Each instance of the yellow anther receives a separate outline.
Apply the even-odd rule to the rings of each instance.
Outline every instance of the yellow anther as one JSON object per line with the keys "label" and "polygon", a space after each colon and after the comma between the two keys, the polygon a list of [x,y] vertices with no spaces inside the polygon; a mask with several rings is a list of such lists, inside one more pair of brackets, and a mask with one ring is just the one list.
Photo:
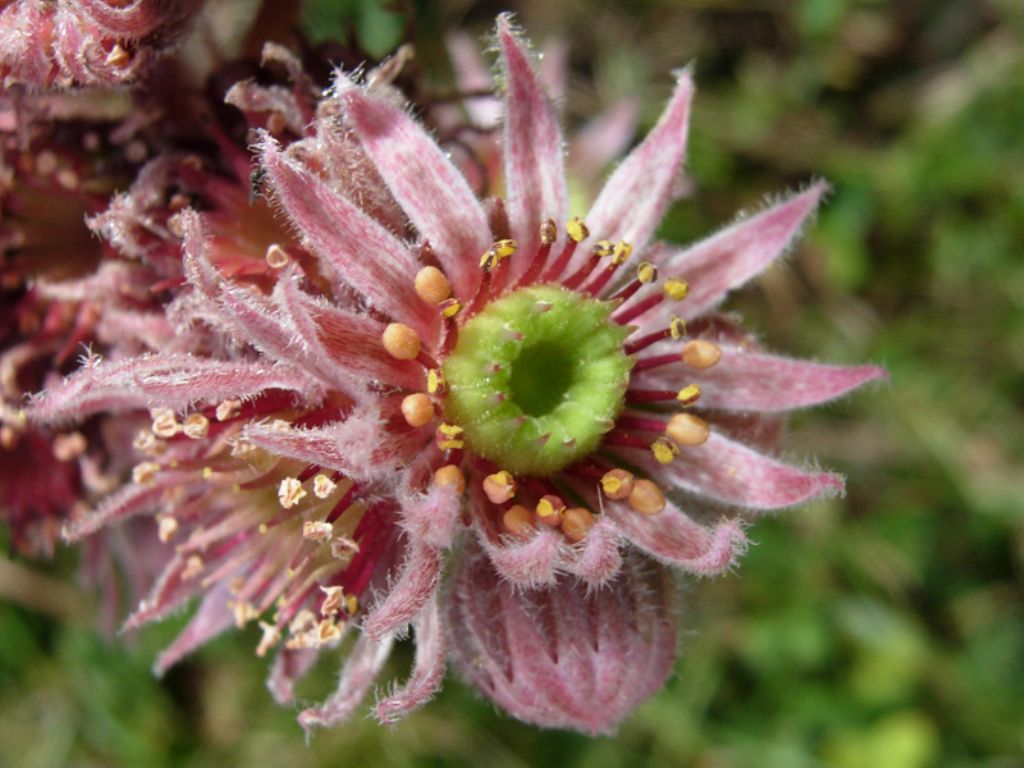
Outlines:
{"label": "yellow anther", "polygon": [[278,644],[281,639],[281,632],[276,626],[260,620],[259,625],[262,632],[262,636],[255,652],[258,657],[262,658],[266,656],[267,652]]}
{"label": "yellow anther", "polygon": [[670,440],[664,437],[659,437],[650,446],[652,453],[658,462],[662,464],[670,464],[679,453],[679,448]]}
{"label": "yellow anther", "polygon": [[457,299],[449,298],[439,304],[440,314],[445,318],[453,318],[458,315],[462,308],[462,304]]}
{"label": "yellow anther", "polygon": [[647,515],[657,514],[664,509],[666,503],[663,491],[653,481],[646,479],[639,479],[635,481],[634,487],[627,500],[628,505],[635,511]]}
{"label": "yellow anther", "polygon": [[461,494],[465,491],[466,485],[466,480],[464,474],[458,466],[453,464],[441,466],[434,472],[434,482],[437,487],[454,486],[457,492]]}
{"label": "yellow anther", "polygon": [[500,260],[493,247],[483,253],[480,258],[479,267],[486,272],[490,272],[496,267]]}
{"label": "yellow anther", "polygon": [[266,262],[272,269],[283,269],[290,261],[288,253],[279,245],[275,243],[270,245],[267,249],[265,255]]}
{"label": "yellow anther", "polygon": [[414,393],[403,398],[400,408],[404,418],[409,425],[415,427],[421,427],[431,422],[435,415],[433,403],[427,395],[422,393]]}
{"label": "yellow anther", "polygon": [[567,539],[574,543],[581,541],[586,535],[594,523],[594,517],[588,509],[581,507],[576,507],[565,510],[561,523],[561,528]]}
{"label": "yellow anther", "polygon": [[52,455],[59,461],[66,462],[77,458],[83,454],[87,447],[87,442],[85,436],[80,432],[76,431],[68,434],[60,434],[54,437],[52,447]]}
{"label": "yellow anther", "polygon": [[336,490],[337,484],[331,478],[323,473],[315,475],[313,484],[314,494],[318,499],[326,499]]}
{"label": "yellow anther", "polygon": [[193,554],[186,559],[185,567],[181,574],[182,581],[188,581],[194,578],[200,574],[204,567],[204,560],[197,554]]}
{"label": "yellow anther", "polygon": [[413,360],[419,355],[421,342],[418,333],[410,327],[400,323],[391,323],[385,329],[382,335],[382,344],[389,355],[400,360]]}
{"label": "yellow anther", "polygon": [[461,436],[464,432],[463,428],[457,425],[445,422],[438,427],[439,432],[444,436],[453,438]]}
{"label": "yellow anther", "polygon": [[428,266],[421,269],[416,275],[414,283],[415,290],[420,299],[429,304],[438,304],[451,296],[452,291],[450,283],[444,273],[436,267]]}
{"label": "yellow anther", "polygon": [[320,589],[325,594],[325,598],[320,608],[321,616],[327,617],[335,615],[340,611],[344,595],[342,586],[321,586]]}
{"label": "yellow anther", "polygon": [[496,241],[492,246],[492,249],[499,259],[504,259],[513,255],[517,250],[518,246],[516,241],[512,239],[504,239]]}
{"label": "yellow anther", "polygon": [[615,244],[612,254],[612,263],[615,265],[620,265],[629,259],[633,250],[633,245],[625,241],[620,241]]}
{"label": "yellow anther", "polygon": [[689,292],[689,284],[681,278],[675,277],[670,277],[665,280],[663,288],[665,295],[672,300],[677,301],[685,299]]}
{"label": "yellow anther", "polygon": [[359,609],[359,603],[358,598],[354,595],[348,595],[345,599],[346,612],[351,616],[356,614]]}
{"label": "yellow anther", "polygon": [[613,255],[615,246],[610,240],[600,240],[593,246],[593,253],[601,258]]}
{"label": "yellow anther", "polygon": [[445,382],[444,379],[443,370],[434,368],[436,369],[430,369],[427,374],[427,389],[430,394],[437,394],[443,391]]}
{"label": "yellow anther", "polygon": [[315,645],[318,646],[328,644],[340,639],[342,633],[340,628],[332,619],[323,619],[318,625],[316,630]]}
{"label": "yellow anther", "polygon": [[503,470],[487,476],[482,483],[482,487],[485,494],[493,504],[502,504],[513,498],[516,492],[516,484],[513,476],[508,471]]}
{"label": "yellow anther", "polygon": [[105,62],[108,65],[119,68],[124,68],[130,63],[132,58],[130,52],[116,42],[106,57]]}
{"label": "yellow anther", "polygon": [[179,526],[178,521],[172,516],[161,516],[157,518],[158,533],[158,537],[161,542],[166,543],[170,540],[177,531]]}
{"label": "yellow anther", "polygon": [[557,226],[553,219],[548,219],[541,223],[540,232],[540,240],[543,245],[552,245],[557,238]]}
{"label": "yellow anther", "polygon": [[336,536],[331,543],[331,554],[335,559],[344,560],[348,560],[361,550],[357,542],[345,536]]}
{"label": "yellow anther", "polygon": [[676,396],[677,401],[684,405],[690,405],[698,400],[702,391],[699,386],[695,384],[691,384],[680,389]]}
{"label": "yellow anther", "polygon": [[538,502],[535,508],[538,521],[553,528],[561,524],[562,514],[566,507],[565,503],[560,497],[553,495],[544,495]]}
{"label": "yellow anther", "polygon": [[589,230],[583,220],[578,217],[573,217],[567,222],[566,229],[568,235],[571,240],[578,243],[588,238],[590,234]]}
{"label": "yellow anther", "polygon": [[301,500],[308,495],[302,484],[297,478],[289,477],[282,480],[279,486],[278,493],[279,502],[283,508],[288,509],[295,507]]}
{"label": "yellow anther", "polygon": [[152,424],[150,429],[157,437],[167,439],[174,437],[178,433],[180,426],[177,422],[175,414],[171,409],[163,408],[151,409]]}
{"label": "yellow anther", "polygon": [[204,437],[208,434],[209,426],[209,421],[206,416],[200,413],[193,413],[185,419],[182,429],[185,435],[193,439],[200,439]]}
{"label": "yellow anther", "polygon": [[214,470],[210,467],[205,467],[201,470],[201,474],[204,479],[208,479],[212,478],[214,474]]}
{"label": "yellow anther", "polygon": [[233,609],[234,619],[237,628],[242,628],[251,621],[259,617],[259,613],[253,605],[246,601],[234,603]]}
{"label": "yellow anther", "polygon": [[703,444],[709,437],[709,424],[699,417],[689,413],[680,413],[672,416],[666,428],[666,433],[672,440],[678,444],[689,446],[695,446]]}
{"label": "yellow anther", "polygon": [[324,521],[316,521],[311,520],[303,522],[302,535],[306,540],[324,543],[330,539],[333,532],[333,525]]}
{"label": "yellow anther", "polygon": [[151,482],[155,476],[161,469],[160,465],[154,462],[143,462],[136,465],[132,471],[132,477],[134,482],[138,484],[143,484]]}
{"label": "yellow anther", "polygon": [[669,329],[672,340],[677,340],[686,334],[686,324],[684,320],[678,317],[673,317],[669,324]]}
{"label": "yellow anther", "polygon": [[601,478],[601,485],[604,495],[608,498],[614,500],[620,500],[628,497],[634,486],[635,478],[633,474],[626,470],[617,468],[609,471]]}
{"label": "yellow anther", "polygon": [[217,406],[215,414],[218,421],[223,422],[236,417],[240,413],[242,404],[240,400],[234,399],[229,399],[222,402]]}
{"label": "yellow anther", "polygon": [[721,357],[721,349],[711,341],[697,339],[687,342],[682,351],[682,359],[685,364],[696,369],[708,369],[718,363]]}
{"label": "yellow anther", "polygon": [[644,284],[649,284],[655,281],[658,276],[658,271],[655,265],[649,262],[644,261],[637,265],[636,272],[636,277],[638,281]]}

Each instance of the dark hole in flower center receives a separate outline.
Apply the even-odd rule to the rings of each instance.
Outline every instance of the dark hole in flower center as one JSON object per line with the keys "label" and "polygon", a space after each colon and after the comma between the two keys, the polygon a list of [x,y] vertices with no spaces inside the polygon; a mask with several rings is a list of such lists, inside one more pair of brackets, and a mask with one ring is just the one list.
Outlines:
{"label": "dark hole in flower center", "polygon": [[574,381],[574,358],[556,342],[541,341],[524,348],[512,364],[510,379],[510,393],[514,402],[528,416],[539,417],[548,414],[560,404]]}

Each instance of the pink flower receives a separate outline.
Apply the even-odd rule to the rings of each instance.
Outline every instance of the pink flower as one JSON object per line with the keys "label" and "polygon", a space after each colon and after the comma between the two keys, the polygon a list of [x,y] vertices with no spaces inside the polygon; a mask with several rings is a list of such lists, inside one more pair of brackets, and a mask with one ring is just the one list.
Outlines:
{"label": "pink flower", "polygon": [[135,80],[161,52],[176,42],[190,19],[200,8],[205,0],[8,0],[0,13],[0,74],[5,88],[13,84],[23,84],[41,88],[124,84]]}
{"label": "pink flower", "polygon": [[[35,400],[29,416],[46,425],[82,419],[90,414],[150,410],[131,480],[65,531],[73,541],[140,513],[152,514],[174,558],[127,627],[163,617],[196,596],[202,600],[189,626],[156,663],[160,671],[228,626],[260,622],[257,655],[278,648],[269,687],[284,702],[318,653],[358,631],[335,695],[298,718],[309,729],[349,718],[372,687],[394,640],[412,626],[418,647],[411,676],[376,702],[377,718],[392,723],[428,700],[441,684],[446,660],[513,716],[544,726],[605,733],[662,684],[672,667],[676,642],[671,568],[703,577],[728,571],[746,546],[744,527],[751,516],[843,491],[839,475],[789,466],[767,454],[778,435],[779,413],[833,399],[885,374],[879,367],[840,367],[776,357],[763,351],[732,321],[713,313],[730,291],[750,280],[786,250],[826,189],[819,183],[686,249],[652,241],[684,159],[693,83],[682,71],[659,123],[619,165],[584,218],[570,218],[560,125],[524,44],[503,16],[497,30],[504,77],[504,198],[481,201],[438,145],[380,82],[361,85],[343,73],[317,107],[311,131],[284,147],[264,132],[258,146],[262,182],[301,242],[243,247],[252,226],[186,209],[171,221],[184,236],[184,281],[166,310],[176,332],[164,351],[93,362]],[[441,590],[444,560],[453,548],[452,574]],[[258,91],[235,95],[255,107]],[[238,269],[247,252],[253,269]]]}

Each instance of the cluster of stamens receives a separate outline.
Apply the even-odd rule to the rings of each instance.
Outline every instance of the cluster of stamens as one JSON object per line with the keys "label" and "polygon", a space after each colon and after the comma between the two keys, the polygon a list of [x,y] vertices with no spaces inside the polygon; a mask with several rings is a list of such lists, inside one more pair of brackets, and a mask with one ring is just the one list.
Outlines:
{"label": "cluster of stamens", "polygon": [[[630,243],[599,240],[578,268],[564,276],[579,245],[591,236],[583,220],[572,218],[566,226],[566,242],[558,256],[551,258],[558,231],[553,221],[545,221],[540,228],[540,244],[520,278],[510,283],[508,261],[518,251],[515,240],[498,240],[480,257],[481,279],[475,294],[463,303],[452,297],[452,286],[443,271],[433,264],[422,268],[414,279],[419,299],[436,308],[444,328],[436,360],[422,349],[419,335],[408,326],[392,322],[382,336],[383,347],[398,360],[416,360],[425,368],[427,391],[408,393],[401,402],[401,413],[410,428],[434,426],[435,443],[442,457],[432,479],[437,486],[454,486],[461,495],[473,484],[498,531],[521,537],[542,526],[558,528],[570,543],[582,540],[600,512],[566,502],[571,495],[556,480],[557,473],[596,482],[600,501],[622,502],[638,514],[658,514],[666,504],[664,491],[652,480],[615,465],[614,458],[590,450],[575,452],[580,439],[602,447],[648,450],[659,463],[670,464],[685,448],[702,445],[709,437],[709,424],[687,410],[666,415],[658,406],[688,407],[699,401],[700,387],[692,382],[676,390],[643,389],[629,384],[633,373],[681,362],[689,369],[706,369],[718,363],[722,350],[711,341],[687,337],[685,321],[673,317],[664,329],[630,340],[631,323],[665,301],[683,301],[690,286],[681,276],[667,276],[657,292],[641,291],[659,281],[658,269],[648,261],[637,264],[632,279],[621,279],[620,271],[634,251]],[[594,313],[596,333],[615,333],[618,342],[607,358],[594,357],[593,372],[581,371],[580,377],[597,377],[616,355],[624,359],[625,382],[607,385],[614,405],[581,428],[578,435],[551,430],[534,435],[532,443],[523,443],[519,436],[533,424],[544,424],[551,411],[564,405],[555,391],[550,402],[530,412],[530,406],[545,400],[544,388],[566,386],[559,378],[561,364],[573,365],[569,351],[562,359],[552,352],[549,368],[533,370],[533,382],[514,381],[531,349],[543,346],[522,327],[537,329],[530,317],[545,315],[561,302],[573,303],[574,314]],[[641,356],[642,351],[662,340],[681,341],[682,347],[674,353]],[[466,363],[484,345],[492,344],[497,353],[488,364]],[[495,428],[492,421],[510,404],[522,406],[522,413]],[[622,285],[608,296],[599,298],[618,275]],[[523,460],[518,453],[543,454],[544,460]],[[582,339],[580,348],[586,350],[595,339]],[[515,322],[522,307],[523,323]]]}

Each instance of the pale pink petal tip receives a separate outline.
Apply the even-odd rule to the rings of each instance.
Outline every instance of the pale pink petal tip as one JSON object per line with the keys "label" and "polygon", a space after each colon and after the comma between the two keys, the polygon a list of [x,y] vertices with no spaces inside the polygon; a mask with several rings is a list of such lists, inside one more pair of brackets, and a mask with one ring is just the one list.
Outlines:
{"label": "pale pink petal tip", "polygon": [[336,725],[350,718],[368,694],[382,667],[389,657],[393,641],[390,637],[377,641],[364,634],[360,637],[345,663],[335,693],[320,706],[308,708],[301,712],[298,718],[299,725],[309,734],[316,728]]}

